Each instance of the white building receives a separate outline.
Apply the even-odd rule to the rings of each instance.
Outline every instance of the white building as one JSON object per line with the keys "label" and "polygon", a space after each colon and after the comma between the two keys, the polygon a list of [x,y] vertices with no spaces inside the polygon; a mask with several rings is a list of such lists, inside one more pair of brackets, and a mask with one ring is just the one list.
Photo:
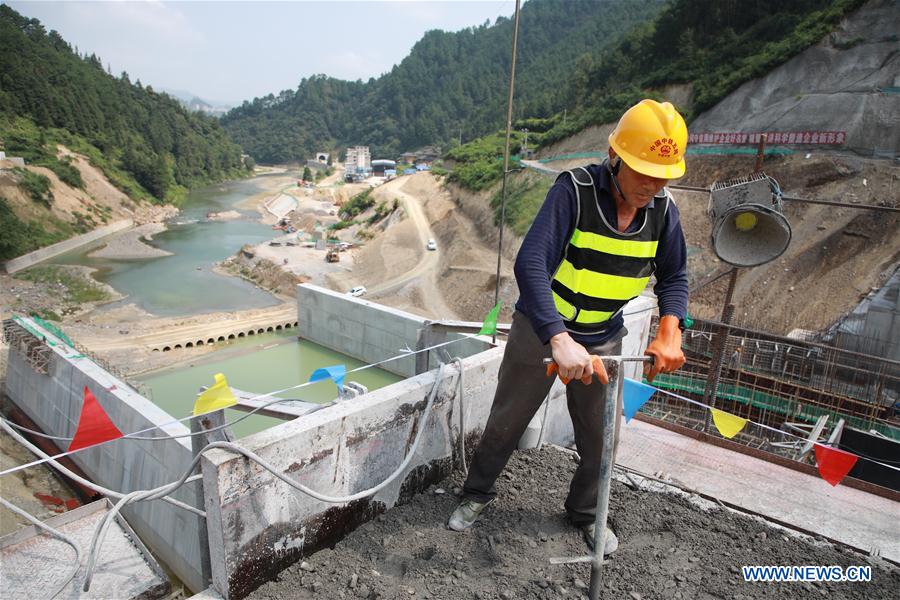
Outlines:
{"label": "white building", "polygon": [[371,171],[371,159],[369,147],[365,146],[356,146],[347,149],[347,155],[345,163],[345,172],[347,175],[356,174],[363,174]]}

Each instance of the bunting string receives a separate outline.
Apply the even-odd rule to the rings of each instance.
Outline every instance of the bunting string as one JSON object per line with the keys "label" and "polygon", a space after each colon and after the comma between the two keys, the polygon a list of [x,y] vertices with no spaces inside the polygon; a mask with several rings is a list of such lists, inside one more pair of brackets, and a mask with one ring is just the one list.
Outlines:
{"label": "bunting string", "polygon": [[[710,411],[717,428],[723,437],[731,439],[749,423],[780,435],[795,438],[805,442],[807,438],[725,412],[706,404],[664,389],[655,388],[647,384],[626,378],[623,393],[623,404],[627,422],[636,412],[657,391]],[[894,466],[865,456],[859,455],[816,441],[812,443],[815,451],[816,466],[823,479],[833,486],[837,486],[852,469],[860,458],[889,469],[900,471],[900,467]],[[654,391],[648,393],[647,389]]]}
{"label": "bunting string", "polygon": [[[748,419],[748,422],[756,426],[778,434],[794,438],[805,442],[807,438],[754,421]],[[667,390],[656,388],[659,392],[709,410],[714,408],[713,407],[703,403]],[[859,456],[859,457],[878,465],[898,471],[900,471],[900,467],[884,463],[874,459]],[[817,442],[818,445],[827,446],[827,444]]]}
{"label": "bunting string", "polygon": [[[151,440],[155,441],[200,435],[208,432],[146,437],[138,437],[141,433],[146,433],[233,405],[237,403],[223,375],[216,373],[216,383],[199,395],[191,415],[124,435],[113,425],[89,391],[85,387],[85,404],[79,426],[80,431],[89,395],[94,409],[98,409],[107,422],[98,424],[108,437],[86,445],[82,442],[75,444],[73,438],[64,438],[39,434],[49,438],[73,442],[67,452],[1,471],[0,476],[75,453],[85,448],[120,439]],[[805,441],[804,437],[728,413],[703,403],[668,390],[656,388],[643,382],[625,378],[623,394],[624,412],[627,423],[656,391],[710,411],[719,432],[728,439],[734,438],[749,423],[777,434]],[[475,334],[461,334],[458,338],[417,350],[407,349],[400,354],[347,371],[344,365],[320,368],[313,372],[308,381],[278,390],[253,396],[249,400],[256,400],[303,388],[327,379],[334,382],[341,392],[345,376],[410,356],[448,346],[463,340],[470,339],[496,331],[496,321],[500,306],[495,306],[488,314],[480,331]],[[830,447],[825,443],[814,442],[817,463],[824,479],[833,485],[837,484],[860,458],[883,467],[900,471],[900,467],[888,464],[864,455]],[[236,419],[216,428],[220,429],[231,426],[267,407],[291,399],[273,398]],[[7,423],[21,430],[30,430],[3,419]],[[75,438],[80,438],[77,430]]]}

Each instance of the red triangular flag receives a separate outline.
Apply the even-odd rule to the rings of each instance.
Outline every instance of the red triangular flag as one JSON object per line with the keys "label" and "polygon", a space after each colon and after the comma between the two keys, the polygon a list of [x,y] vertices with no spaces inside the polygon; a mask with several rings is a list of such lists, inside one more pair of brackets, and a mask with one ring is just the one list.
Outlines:
{"label": "red triangular flag", "polygon": [[857,461],[858,457],[852,453],[818,444],[814,444],[814,448],[816,459],[817,467],[822,478],[833,486],[837,486],[853,467]]}
{"label": "red triangular flag", "polygon": [[86,385],[84,391],[84,401],[77,429],[68,451],[72,451],[100,443],[123,437],[119,429],[114,425]]}

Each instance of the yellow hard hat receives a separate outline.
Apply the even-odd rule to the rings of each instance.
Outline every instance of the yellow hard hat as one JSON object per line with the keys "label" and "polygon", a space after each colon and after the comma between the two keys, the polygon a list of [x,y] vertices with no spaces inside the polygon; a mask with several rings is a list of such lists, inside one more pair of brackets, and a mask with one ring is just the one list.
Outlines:
{"label": "yellow hard hat", "polygon": [[670,102],[660,103],[650,99],[645,99],[632,107],[623,114],[609,138],[609,144],[628,166],[639,173],[663,179],[674,179],[682,177],[685,172],[684,153],[686,149],[688,136],[687,128],[684,119]]}

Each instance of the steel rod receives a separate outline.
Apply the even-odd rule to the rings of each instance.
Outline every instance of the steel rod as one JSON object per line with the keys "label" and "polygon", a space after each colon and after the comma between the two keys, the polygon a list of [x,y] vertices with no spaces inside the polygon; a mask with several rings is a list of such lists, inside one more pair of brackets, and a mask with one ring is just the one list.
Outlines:
{"label": "steel rod", "polygon": [[[507,179],[509,168],[509,154],[514,94],[518,28],[519,30],[520,0],[516,0],[512,47],[511,68],[509,86],[506,129],[501,198],[501,210],[499,226],[499,235],[497,261],[494,306],[499,302],[499,293],[503,240],[503,232],[505,221]],[[496,344],[496,330],[492,337],[492,342]]]}
{"label": "steel rod", "polygon": [[[612,471],[614,459],[614,449],[616,407],[620,401],[620,389],[619,380],[621,376],[621,360],[615,360],[608,372],[610,379],[607,385],[605,402],[602,417],[602,450],[600,463],[599,480],[594,530],[594,536],[593,559],[591,563],[591,576],[589,590],[589,600],[599,600],[602,584],[602,571],[603,555],[605,547]],[[608,359],[613,357],[602,357]]]}

